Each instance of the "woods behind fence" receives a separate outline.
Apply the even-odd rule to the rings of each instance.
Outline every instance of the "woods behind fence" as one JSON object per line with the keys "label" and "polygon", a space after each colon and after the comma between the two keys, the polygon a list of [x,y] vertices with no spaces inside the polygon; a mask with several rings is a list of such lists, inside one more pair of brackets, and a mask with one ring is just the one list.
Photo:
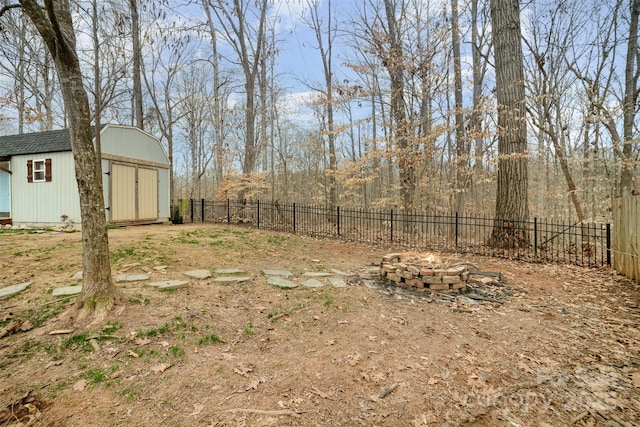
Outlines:
{"label": "woods behind fence", "polygon": [[[555,262],[597,267],[611,265],[611,226],[603,223],[577,224],[562,221],[541,221],[537,219],[516,224],[509,220],[499,221],[499,230],[504,239],[499,245],[489,244],[495,226],[494,218],[482,216],[441,215],[424,212],[403,212],[396,210],[359,209],[274,202],[191,199],[175,202],[172,209],[174,221],[240,224],[271,230],[321,237],[338,238],[342,240],[406,248],[419,251],[430,250],[485,255],[540,262]],[[512,239],[510,231],[514,228],[526,230],[525,239]]]}

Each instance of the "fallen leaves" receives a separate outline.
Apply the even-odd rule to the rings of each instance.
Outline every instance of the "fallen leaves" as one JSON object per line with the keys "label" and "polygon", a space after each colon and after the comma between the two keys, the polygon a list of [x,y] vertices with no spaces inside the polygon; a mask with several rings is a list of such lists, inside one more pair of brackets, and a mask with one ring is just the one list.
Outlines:
{"label": "fallen leaves", "polygon": [[157,373],[162,373],[164,372],[172,366],[170,363],[160,363],[150,368],[152,372]]}
{"label": "fallen leaves", "polygon": [[250,376],[248,374],[252,372],[253,371],[253,367],[251,366],[247,366],[241,363],[240,364],[235,367],[234,367],[233,371],[237,374],[246,377]]}
{"label": "fallen leaves", "polygon": [[258,390],[257,389],[258,387],[261,382],[263,382],[262,379],[258,378],[256,378],[250,382],[244,389],[244,391]]}
{"label": "fallen leaves", "polygon": [[636,388],[640,388],[640,372],[634,372],[630,374],[630,375],[632,382],[632,383]]}
{"label": "fallen leaves", "polygon": [[321,391],[316,387],[314,387],[316,386],[312,387],[311,392],[319,396],[324,399],[328,399],[329,397],[329,395],[328,394]]}
{"label": "fallen leaves", "polygon": [[352,355],[347,355],[345,358],[345,363],[350,366],[355,366],[362,359],[362,355],[360,353],[356,353]]}
{"label": "fallen leaves", "polygon": [[11,403],[0,410],[0,425],[30,426],[35,425],[42,414],[40,408],[44,406],[43,402],[39,401],[35,392],[30,390],[19,399]]}
{"label": "fallen leaves", "polygon": [[80,380],[79,380],[75,383],[74,384],[72,388],[73,391],[82,392],[86,387],[88,383],[87,380],[83,379],[82,379]]}
{"label": "fallen leaves", "polygon": [[23,321],[14,321],[10,323],[4,328],[0,330],[0,339],[17,332],[25,332],[33,329],[33,324],[28,320]]}

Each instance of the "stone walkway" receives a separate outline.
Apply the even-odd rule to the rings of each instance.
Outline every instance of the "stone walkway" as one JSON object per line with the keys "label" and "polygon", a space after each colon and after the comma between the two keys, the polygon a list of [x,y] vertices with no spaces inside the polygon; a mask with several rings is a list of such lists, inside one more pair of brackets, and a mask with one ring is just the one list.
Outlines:
{"label": "stone walkway", "polygon": [[[242,285],[248,283],[251,279],[244,270],[233,268],[226,269],[199,269],[187,271],[182,273],[191,280],[174,279],[161,281],[148,282],[151,278],[151,274],[147,273],[134,274],[124,273],[116,274],[114,278],[115,282],[120,283],[140,282],[144,285],[163,290],[179,289],[188,286],[192,280],[201,281],[213,278],[212,283],[223,285]],[[292,289],[300,286],[308,288],[319,288],[325,286],[331,286],[335,288],[347,288],[347,278],[356,276],[333,268],[327,272],[305,272],[298,274],[288,270],[270,269],[264,269],[260,272],[266,279],[266,284],[285,289]],[[30,286],[31,282],[0,288],[0,300],[9,298],[22,292]],[[83,288],[79,284],[52,289],[52,295],[58,297],[65,297],[79,294]],[[82,275],[81,271],[74,274],[71,280],[82,281]],[[154,267],[155,271],[166,273],[166,266],[162,266],[162,269]]]}

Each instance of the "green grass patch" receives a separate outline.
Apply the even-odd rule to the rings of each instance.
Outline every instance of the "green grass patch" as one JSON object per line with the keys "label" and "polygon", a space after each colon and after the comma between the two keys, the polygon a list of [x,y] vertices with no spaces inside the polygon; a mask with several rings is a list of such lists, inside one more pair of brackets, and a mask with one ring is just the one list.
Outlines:
{"label": "green grass patch", "polygon": [[268,237],[267,236],[266,242],[273,246],[277,246],[281,245],[286,242],[290,240],[289,236],[277,234],[276,235],[272,235]]}
{"label": "green grass patch", "polygon": [[59,392],[66,388],[67,387],[67,383],[63,380],[55,384],[54,386],[50,387],[49,391],[51,396],[51,398],[56,398]]}
{"label": "green grass patch", "polygon": [[184,349],[179,346],[175,345],[169,347],[169,351],[174,357],[178,357],[179,358],[184,356],[186,354],[185,353]]}
{"label": "green grass patch", "polygon": [[136,249],[133,247],[122,247],[111,250],[109,255],[110,261],[114,263],[116,262],[136,255]]}
{"label": "green grass patch", "polygon": [[226,341],[217,335],[215,334],[209,334],[202,337],[198,340],[198,344],[200,345],[211,344],[222,343],[226,343]]}
{"label": "green grass patch", "polygon": [[118,370],[118,364],[114,364],[106,368],[102,368],[96,367],[88,369],[82,376],[90,385],[98,384],[109,380],[110,375]]}
{"label": "green grass patch", "polygon": [[62,342],[61,347],[63,350],[80,351],[86,353],[92,352],[93,348],[89,342],[87,333],[81,333],[72,335]]}
{"label": "green grass patch", "polygon": [[120,321],[117,320],[113,321],[109,321],[105,326],[102,331],[102,333],[106,335],[110,335],[121,329],[125,325]]}
{"label": "green grass patch", "polygon": [[28,359],[32,357],[39,351],[44,347],[43,343],[39,341],[33,340],[27,340],[19,346],[15,347],[13,351],[9,355],[9,357],[24,357]]}
{"label": "green grass patch", "polygon": [[138,397],[138,393],[137,389],[133,386],[132,385],[128,385],[117,392],[119,395],[124,397],[130,402],[134,402]]}

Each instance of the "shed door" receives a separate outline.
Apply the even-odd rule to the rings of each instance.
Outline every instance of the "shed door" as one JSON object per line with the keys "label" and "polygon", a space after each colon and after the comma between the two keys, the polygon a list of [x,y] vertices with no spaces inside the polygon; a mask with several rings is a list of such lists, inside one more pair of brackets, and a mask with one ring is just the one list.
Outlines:
{"label": "shed door", "polygon": [[153,169],[138,167],[138,219],[144,220],[147,219],[158,219],[158,171]]}
{"label": "shed door", "polygon": [[111,166],[111,221],[127,221],[136,219],[136,167],[134,166],[113,163]]}

